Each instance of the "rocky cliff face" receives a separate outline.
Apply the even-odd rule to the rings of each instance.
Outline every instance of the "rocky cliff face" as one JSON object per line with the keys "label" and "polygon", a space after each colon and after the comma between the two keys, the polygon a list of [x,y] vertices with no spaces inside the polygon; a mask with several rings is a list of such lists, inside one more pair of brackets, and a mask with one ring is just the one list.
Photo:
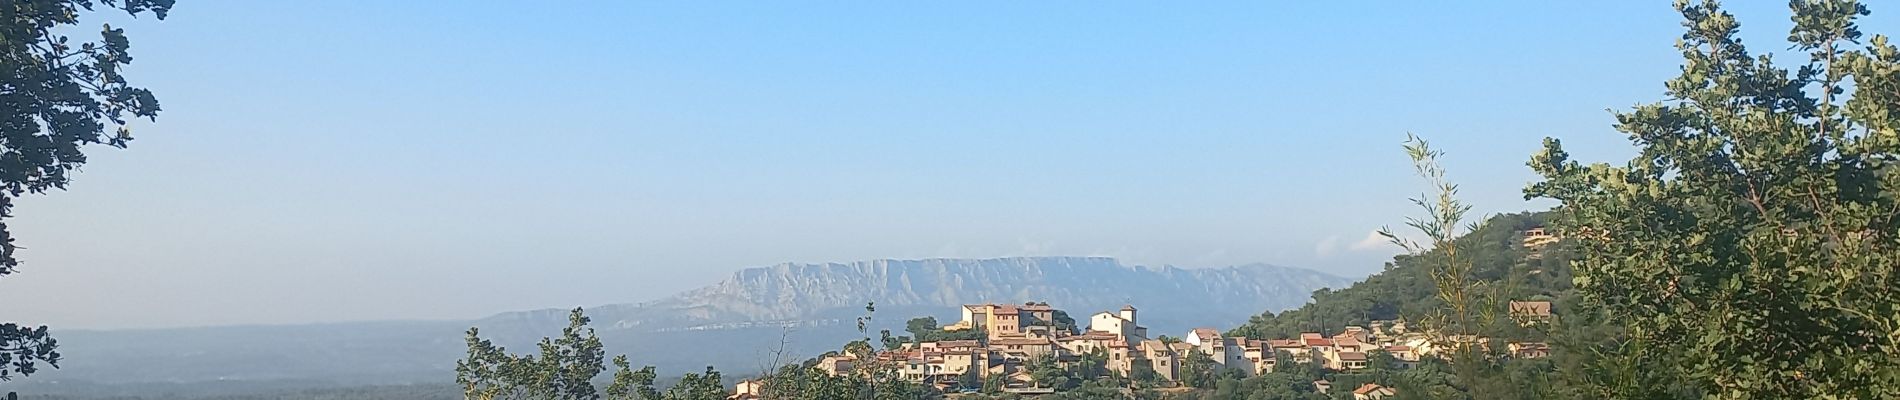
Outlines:
{"label": "rocky cliff face", "polygon": [[[884,310],[922,311],[928,315],[955,315],[957,305],[989,302],[1008,303],[1044,300],[1079,317],[1131,303],[1144,310],[1144,323],[1169,332],[1193,326],[1232,326],[1263,310],[1289,308],[1305,303],[1314,289],[1348,285],[1350,280],[1314,271],[1260,264],[1206,269],[1130,266],[1108,257],[1020,257],[985,259],[876,260],[847,263],[787,264],[740,270],[722,282],[649,303],[602,306],[588,310],[597,323],[630,330],[710,329],[766,322],[795,324],[854,317],[867,302],[875,302]],[[521,319],[528,316],[514,313],[495,316],[499,320]],[[906,319],[911,316],[881,311],[885,319]],[[544,311],[533,313],[558,318],[564,314]]]}

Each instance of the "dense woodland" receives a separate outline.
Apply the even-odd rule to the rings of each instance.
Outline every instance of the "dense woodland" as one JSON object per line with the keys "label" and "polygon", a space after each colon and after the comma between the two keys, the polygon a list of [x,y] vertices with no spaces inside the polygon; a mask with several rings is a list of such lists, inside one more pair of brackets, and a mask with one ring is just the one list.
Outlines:
{"label": "dense woodland", "polygon": [[[1347,288],[1316,290],[1313,303],[1277,314],[1267,312],[1253,318],[1247,323],[1229,330],[1227,335],[1254,338],[1294,338],[1301,332],[1337,333],[1344,326],[1367,326],[1372,321],[1391,321],[1427,314],[1444,306],[1437,294],[1426,257],[1401,255],[1385,265],[1385,269]],[[1472,273],[1480,280],[1495,283],[1508,291],[1501,298],[1520,300],[1552,300],[1564,315],[1578,302],[1571,281],[1572,244],[1565,242],[1539,249],[1526,249],[1521,244],[1524,230],[1546,225],[1548,213],[1520,213],[1493,216],[1480,229],[1459,238],[1462,247],[1469,251],[1478,268]],[[1515,323],[1500,321],[1482,332],[1494,336],[1518,336],[1539,334],[1521,329]]]}
{"label": "dense woodland", "polygon": [[[1548,341],[1560,343],[1577,338],[1606,338],[1613,329],[1579,315],[1586,312],[1577,308],[1580,299],[1571,284],[1570,267],[1573,244],[1566,242],[1534,249],[1522,245],[1523,231],[1545,225],[1548,213],[1521,213],[1494,216],[1480,224],[1480,228],[1456,239],[1474,261],[1472,275],[1481,282],[1498,289],[1494,303],[1485,305],[1502,311],[1509,300],[1552,300],[1555,314],[1567,317],[1554,324],[1532,329],[1508,318],[1497,318],[1472,332],[1497,341],[1506,339],[1537,342]],[[1553,398],[1558,388],[1552,381],[1559,365],[1576,362],[1574,355],[1554,351],[1551,357],[1536,359],[1511,359],[1504,357],[1484,357],[1495,362],[1484,369],[1481,379],[1465,382],[1442,360],[1430,359],[1411,370],[1398,370],[1389,360],[1389,355],[1375,353],[1369,372],[1339,373],[1317,368],[1288,369],[1245,379],[1222,377],[1180,398],[1209,399],[1307,399],[1338,398],[1316,394],[1310,382],[1323,379],[1348,389],[1362,383],[1375,383],[1409,389],[1400,398],[1441,398],[1454,392],[1485,393],[1482,398],[1507,399]],[[1385,270],[1345,289],[1316,291],[1313,303],[1278,314],[1264,313],[1226,334],[1254,338],[1291,338],[1302,332],[1335,333],[1347,326],[1367,326],[1371,321],[1418,320],[1445,306],[1435,287],[1429,256],[1400,255]],[[1281,365],[1292,365],[1289,360],[1281,360]]]}

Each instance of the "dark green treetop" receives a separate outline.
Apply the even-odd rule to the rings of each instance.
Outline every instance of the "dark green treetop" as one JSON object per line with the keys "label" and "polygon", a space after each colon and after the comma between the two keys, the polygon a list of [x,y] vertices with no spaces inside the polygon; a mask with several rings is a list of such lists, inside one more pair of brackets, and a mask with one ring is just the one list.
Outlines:
{"label": "dark green treetop", "polygon": [[[6,223],[17,197],[65,188],[73,171],[85,163],[84,146],[98,144],[124,148],[132,138],[125,124],[128,118],[155,118],[160,108],[151,91],[130,85],[121,72],[132,60],[124,30],[105,25],[96,41],[75,40],[67,34],[83,14],[101,9],[120,10],[135,17],[149,12],[161,21],[168,15],[174,0],[17,0],[0,9],[0,68],[7,70],[0,74],[0,119],[0,278],[13,273],[20,262],[14,255],[18,247]],[[57,367],[60,355],[45,326],[31,327],[8,323],[0,324],[0,381],[34,373],[41,362]]]}
{"label": "dark green treetop", "polygon": [[1793,27],[1788,37],[1791,47],[1810,55],[1788,67],[1765,55],[1751,54],[1737,37],[1740,24],[1715,1],[1675,3],[1687,29],[1677,44],[1684,59],[1680,75],[1666,82],[1667,99],[1618,113],[1616,126],[1640,152],[1623,166],[1575,163],[1556,139],[1549,139],[1528,164],[1545,179],[1526,188],[1527,197],[1560,200],[1554,222],[1556,231],[1578,243],[1575,284],[1588,303],[1602,307],[1624,328],[1622,345],[1603,350],[1617,365],[1600,365],[1587,374],[1596,398],[1662,398],[1676,395],[1656,392],[1660,382],[1683,381],[1710,398],[1900,398],[1900,291],[1900,190],[1900,52],[1884,35],[1865,36],[1854,23],[1869,10],[1852,0],[1791,0]]}

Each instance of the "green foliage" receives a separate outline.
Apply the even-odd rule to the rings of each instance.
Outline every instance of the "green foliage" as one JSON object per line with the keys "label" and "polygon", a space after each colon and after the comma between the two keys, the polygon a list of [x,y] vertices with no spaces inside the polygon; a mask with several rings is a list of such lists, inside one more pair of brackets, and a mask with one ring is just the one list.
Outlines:
{"label": "green foliage", "polygon": [[1380,371],[1392,371],[1398,369],[1398,360],[1391,354],[1384,350],[1374,350],[1367,353],[1367,368]]}
{"label": "green foliage", "polygon": [[972,368],[967,370],[963,374],[959,375],[958,380],[957,389],[962,389],[967,388],[974,389],[981,388],[982,382],[977,369]]}
{"label": "green foliage", "polygon": [[911,336],[921,341],[932,341],[926,340],[924,336],[929,333],[940,329],[939,321],[934,317],[927,316],[910,319],[906,323],[906,332],[911,333]]}
{"label": "green foliage", "polygon": [[1045,356],[1033,361],[1027,367],[1037,387],[1050,388],[1060,391],[1074,389],[1082,383],[1081,378],[1070,369],[1058,364],[1053,356]]}
{"label": "green foliage", "polygon": [[677,384],[662,393],[653,386],[657,373],[651,365],[634,371],[624,355],[612,359],[616,371],[604,395],[594,387],[593,379],[604,370],[604,347],[588,324],[590,320],[579,307],[569,312],[570,323],[557,338],[544,338],[538,343],[539,355],[516,355],[480,336],[479,328],[470,328],[465,339],[468,349],[468,356],[456,363],[456,381],[466,399],[551,399],[574,400],[610,399],[615,400],[700,400],[723,399],[726,393],[718,372],[709,366],[703,374],[689,373]]}
{"label": "green foliage", "polygon": [[[1407,254],[1398,256],[1381,271],[1352,286],[1338,290],[1326,289],[1315,291],[1312,302],[1280,314],[1264,313],[1227,332],[1228,336],[1255,338],[1290,338],[1304,332],[1336,333],[1347,326],[1366,326],[1374,320],[1422,320],[1446,304],[1437,294],[1429,257]],[[1569,262],[1571,244],[1562,242],[1539,249],[1528,249],[1521,246],[1521,231],[1544,225],[1547,215],[1542,212],[1493,215],[1476,229],[1454,239],[1472,263],[1470,275],[1502,290],[1500,296],[1512,299],[1550,298],[1561,312],[1567,312],[1576,301],[1573,295]],[[1523,330],[1507,319],[1499,319],[1491,324],[1477,327],[1477,333],[1492,336],[1540,338],[1543,332]]]}
{"label": "green foliage", "polygon": [[976,340],[984,337],[986,333],[977,329],[971,329],[959,331],[944,331],[936,318],[928,316],[910,319],[906,323],[906,332],[910,333],[910,338],[918,342],[933,342],[951,340]]}
{"label": "green foliage", "polygon": [[[894,400],[939,399],[944,396],[933,388],[917,383],[863,374],[852,374],[832,376],[817,368],[805,365],[788,365],[764,377],[761,396],[771,399],[850,400]],[[883,380],[874,383],[873,379]],[[718,398],[724,398],[722,392]]]}
{"label": "green foliage", "polygon": [[1073,333],[1077,332],[1078,327],[1075,320],[1064,310],[1057,309],[1052,311],[1052,316],[1054,328],[1059,331]]}
{"label": "green foliage", "polygon": [[[96,144],[124,148],[132,138],[125,124],[127,118],[154,118],[161,109],[150,91],[130,85],[121,72],[132,60],[124,31],[105,24],[97,41],[72,42],[66,32],[72,32],[80,16],[98,6],[123,11],[134,17],[149,12],[162,21],[173,7],[173,0],[43,0],[14,2],[7,11],[4,24],[0,24],[0,46],[4,46],[6,72],[0,78],[7,90],[0,97],[8,113],[0,131],[0,218],[11,217],[12,200],[28,193],[41,193],[51,189],[65,189],[71,173],[87,161],[81,146]],[[0,223],[0,277],[11,273],[18,264],[13,236]],[[110,135],[105,133],[108,123],[117,129]]]}
{"label": "green foliage", "polygon": [[1161,380],[1161,376],[1155,371],[1151,365],[1144,363],[1135,363],[1130,369],[1130,380],[1134,382],[1137,387],[1141,387],[1148,388],[1157,386]]}
{"label": "green foliage", "polygon": [[47,326],[30,327],[20,326],[14,323],[0,324],[0,381],[11,380],[15,375],[24,376],[37,372],[39,362],[44,362],[57,368],[61,355],[57,350],[57,341],[51,337]]}
{"label": "green foliage", "polygon": [[539,344],[540,354],[516,356],[480,337],[478,328],[471,328],[466,335],[469,352],[465,359],[457,362],[457,383],[461,385],[467,398],[474,399],[546,398],[555,399],[593,399],[599,396],[590,379],[605,369],[602,365],[604,352],[598,339],[586,325],[590,321],[579,307],[570,312],[570,325],[562,330],[560,338],[544,338]]}
{"label": "green foliage", "polygon": [[1791,1],[1794,25],[1787,40],[1811,57],[1792,71],[1766,56],[1751,55],[1736,37],[1740,24],[1714,1],[1676,3],[1687,29],[1678,44],[1684,60],[1680,75],[1666,82],[1668,99],[1617,114],[1617,129],[1628,135],[1640,154],[1624,166],[1572,162],[1557,139],[1550,139],[1528,164],[1545,179],[1527,187],[1526,196],[1560,200],[1555,227],[1579,243],[1576,284],[1587,300],[1623,329],[1619,339],[1593,349],[1605,355],[1588,365],[1583,387],[1588,397],[1665,398],[1683,395],[1657,382],[1682,382],[1710,398],[1900,398],[1900,291],[1900,207],[1900,56],[1886,36],[1864,37],[1854,22],[1869,11],[1853,0]]}
{"label": "green foliage", "polygon": [[[1230,376],[1218,377],[1206,387],[1198,387],[1194,390],[1181,393],[1173,398],[1203,400],[1284,400],[1331,399],[1332,397],[1318,393],[1313,385],[1314,380],[1353,380],[1345,375],[1333,374],[1312,363],[1297,363],[1287,353],[1280,353],[1276,362],[1281,367],[1270,373],[1249,377],[1243,379]],[[1340,393],[1341,384],[1334,384],[1334,393]],[[1374,377],[1362,377],[1359,381],[1371,381]],[[1349,393],[1345,398],[1351,399]]]}
{"label": "green foliage", "polygon": [[1188,351],[1190,352],[1180,366],[1180,378],[1183,384],[1192,387],[1205,389],[1213,388],[1219,377],[1218,363],[1206,353],[1196,349]]}
{"label": "green foliage", "polygon": [[724,400],[728,394],[721,380],[721,374],[709,365],[702,373],[687,373],[674,385],[666,390],[661,397],[652,397],[652,399],[677,400]]}
{"label": "green foliage", "polygon": [[455,400],[463,398],[458,388],[448,383],[331,387],[272,388],[268,384],[256,385],[227,382],[159,384],[147,383],[138,384],[87,386],[74,386],[60,390],[61,394],[48,394],[42,390],[22,389],[27,391],[40,392],[23,398],[33,400]]}
{"label": "green foliage", "polygon": [[[1432,186],[1434,194],[1413,199],[1426,216],[1408,218],[1407,224],[1430,241],[1422,245],[1385,228],[1378,233],[1421,260],[1431,280],[1436,298],[1443,306],[1439,309],[1428,310],[1428,314],[1413,318],[1434,346],[1447,350],[1457,388],[1475,399],[1512,398],[1510,381],[1497,379],[1506,357],[1500,352],[1505,343],[1493,336],[1489,342],[1459,339],[1480,335],[1498,335],[1499,322],[1507,311],[1504,302],[1512,294],[1509,286],[1514,280],[1495,281],[1478,274],[1479,269],[1466,240],[1460,242],[1458,230],[1471,206],[1457,198],[1458,186],[1449,182],[1438,160],[1444,153],[1434,149],[1423,139],[1409,135],[1404,147],[1418,174]],[[1475,232],[1484,228],[1482,221],[1468,226],[1464,232]],[[1341,388],[1349,388],[1366,382],[1342,382]]]}
{"label": "green foliage", "polygon": [[910,342],[911,338],[907,336],[893,336],[889,329],[880,330],[880,342],[885,350],[894,350],[899,348],[905,343]]}
{"label": "green foliage", "polygon": [[1077,377],[1085,381],[1095,381],[1113,377],[1113,372],[1109,370],[1107,365],[1109,356],[1106,350],[1101,348],[1095,348],[1091,352],[1078,355],[1076,360],[1072,362],[1071,367]]}
{"label": "green foliage", "polygon": [[1004,386],[1004,379],[988,379],[983,382],[983,386],[981,390],[982,393],[991,394],[997,394],[1001,393]]}
{"label": "green foliage", "polygon": [[[1514,360],[1489,364],[1481,380],[1471,381],[1461,378],[1453,366],[1443,360],[1429,359],[1410,369],[1398,369],[1395,364],[1375,362],[1379,367],[1353,371],[1335,371],[1323,369],[1316,363],[1299,363],[1283,352],[1278,358],[1279,368],[1269,373],[1251,377],[1217,376],[1211,385],[1179,393],[1174,399],[1237,400],[1268,399],[1352,399],[1351,390],[1368,383],[1398,388],[1398,399],[1540,399],[1574,397],[1562,394],[1563,385],[1556,381],[1560,375],[1551,359]],[[1319,380],[1329,381],[1331,388],[1328,394],[1319,394],[1313,383]]]}
{"label": "green foliage", "polygon": [[1030,397],[1015,394],[986,392],[981,394],[963,396],[958,398],[964,400],[1013,400],[1026,399],[1049,400],[1084,400],[1117,399],[1151,400],[1172,399],[1161,392],[1152,390],[1130,390],[1123,386],[1112,382],[1089,382],[1069,391]]}
{"label": "green foliage", "polygon": [[570,326],[563,328],[560,338],[543,338],[538,345],[541,353],[539,367],[529,371],[534,381],[544,383],[547,393],[552,393],[555,398],[583,399],[597,397],[598,393],[591,380],[603,370],[604,346],[587,325],[590,321],[579,307],[570,312]]}
{"label": "green foliage", "polygon": [[[1422,260],[1434,286],[1436,298],[1445,306],[1412,320],[1423,323],[1426,331],[1436,335],[1474,335],[1483,326],[1491,325],[1503,310],[1500,302],[1504,294],[1497,285],[1475,274],[1476,266],[1466,242],[1458,241],[1459,229],[1471,207],[1457,198],[1458,186],[1450,182],[1438,160],[1444,153],[1430,147],[1426,140],[1409,135],[1404,147],[1418,174],[1432,186],[1434,194],[1413,199],[1426,216],[1408,218],[1408,225],[1427,238],[1430,242],[1421,244],[1393,232],[1388,228],[1381,229],[1378,233]],[[1471,342],[1457,341],[1448,343],[1461,350]],[[1477,231],[1483,228],[1481,222],[1467,226],[1466,231]]]}
{"label": "green foliage", "polygon": [[[812,359],[798,365],[783,366],[761,378],[762,382],[761,395],[767,398],[782,399],[845,400],[891,400],[938,399],[943,395],[933,387],[903,379],[896,371],[896,366],[880,360],[867,334],[876,310],[874,303],[867,303],[864,314],[857,319],[860,333],[865,334],[865,338],[847,343],[841,352],[830,352],[826,355],[850,354],[858,360],[851,371],[834,376],[816,367],[818,359]],[[695,382],[710,382],[712,390],[718,390],[717,373],[708,368],[708,373]],[[934,320],[913,319],[908,325],[912,328],[935,325]],[[680,399],[699,399],[695,397],[681,397]],[[887,330],[880,335],[890,337]],[[712,376],[709,381],[704,376]]]}
{"label": "green foliage", "polygon": [[612,399],[660,399],[661,395],[654,385],[657,375],[655,366],[645,366],[638,370],[633,370],[630,363],[625,355],[618,355],[613,360],[616,371],[609,386],[606,390],[606,397]]}
{"label": "green foliage", "polygon": [[[68,33],[75,32],[81,16],[100,8],[123,11],[134,17],[149,13],[164,20],[173,5],[173,0],[42,0],[11,2],[0,22],[0,46],[5,53],[4,73],[0,73],[0,102],[7,113],[0,124],[0,278],[12,274],[21,262],[14,256],[18,247],[5,221],[12,213],[15,198],[67,187],[73,172],[85,163],[84,145],[100,144],[123,149],[131,139],[126,118],[155,118],[160,109],[151,91],[130,85],[121,72],[132,60],[124,31],[105,24],[97,41],[72,41]],[[23,326],[12,322],[0,324],[0,382],[36,373],[40,362],[57,368],[61,356],[46,326]],[[116,130],[107,135],[108,124]]]}
{"label": "green foliage", "polygon": [[765,383],[761,389],[761,395],[766,398],[779,399],[834,399],[839,400],[858,399],[862,389],[854,377],[846,376],[832,376],[823,371],[813,367],[798,365],[783,366],[777,371],[765,378]]}
{"label": "green foliage", "polygon": [[[1440,154],[1414,138],[1407,149],[1438,193],[1414,201],[1424,206],[1427,216],[1410,221],[1415,228],[1436,230],[1420,233],[1432,241],[1429,245],[1402,243],[1413,252],[1398,256],[1380,273],[1346,289],[1317,291],[1313,303],[1278,315],[1264,314],[1233,330],[1230,335],[1264,338],[1292,337],[1301,332],[1334,333],[1347,326],[1363,326],[1374,320],[1406,319],[1413,331],[1431,329],[1441,338],[1453,334],[1472,334],[1495,338],[1489,347],[1469,346],[1451,351],[1452,362],[1428,358],[1413,369],[1399,370],[1397,361],[1383,351],[1370,352],[1368,370],[1345,372],[1325,370],[1315,363],[1298,363],[1285,353],[1277,355],[1277,367],[1273,373],[1237,380],[1222,389],[1222,379],[1214,380],[1214,390],[1196,390],[1204,398],[1326,398],[1310,391],[1313,380],[1331,380],[1336,395],[1370,382],[1399,388],[1402,398],[1463,399],[1532,399],[1556,397],[1564,387],[1554,372],[1535,376],[1521,371],[1555,371],[1556,362],[1579,364],[1582,355],[1556,350],[1549,360],[1513,360],[1501,354],[1504,338],[1527,341],[1558,341],[1591,342],[1604,340],[1604,322],[1585,319],[1532,329],[1497,315],[1506,312],[1501,302],[1514,299],[1541,299],[1554,301],[1557,314],[1569,315],[1579,302],[1570,279],[1571,243],[1561,242],[1537,248],[1524,248],[1522,231],[1546,224],[1547,213],[1500,214],[1456,232],[1465,206],[1455,199],[1455,186],[1447,184],[1433,158]],[[1463,311],[1451,304],[1464,303]]]}
{"label": "green foliage", "polygon": [[1125,399],[1160,399],[1165,398],[1161,392],[1150,390],[1129,390],[1115,382],[1090,382],[1072,390],[1044,396],[1036,397],[1036,399],[1063,400]]}

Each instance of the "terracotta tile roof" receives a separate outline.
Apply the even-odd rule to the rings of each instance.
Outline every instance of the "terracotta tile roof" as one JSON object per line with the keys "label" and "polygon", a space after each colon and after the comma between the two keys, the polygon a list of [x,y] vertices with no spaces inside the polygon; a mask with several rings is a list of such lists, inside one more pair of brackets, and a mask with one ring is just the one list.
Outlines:
{"label": "terracotta tile roof", "polygon": [[1333,346],[1334,344],[1333,340],[1329,339],[1319,338],[1308,338],[1304,340],[1304,344],[1309,347],[1316,346]]}
{"label": "terracotta tile roof", "polygon": [[1051,340],[1044,338],[999,338],[990,342],[991,346],[1002,345],[1047,345],[1051,344]]}
{"label": "terracotta tile roof", "polygon": [[1292,339],[1276,339],[1272,340],[1268,340],[1269,346],[1275,348],[1295,348],[1304,347],[1303,342],[1304,341]]}
{"label": "terracotta tile roof", "polygon": [[1221,337],[1218,331],[1213,328],[1196,328],[1191,331],[1192,335],[1198,336],[1201,340],[1205,341],[1218,339]]}
{"label": "terracotta tile roof", "polygon": [[1382,388],[1380,385],[1372,383],[1367,383],[1358,388],[1353,391],[1354,394],[1359,395],[1366,395],[1378,390]]}
{"label": "terracotta tile roof", "polygon": [[950,340],[948,341],[944,341],[936,342],[938,348],[971,348],[978,347],[981,345],[979,341],[975,340]]}
{"label": "terracotta tile roof", "polygon": [[1338,356],[1342,361],[1366,361],[1368,356],[1364,353],[1358,352],[1340,352]]}
{"label": "terracotta tile roof", "polygon": [[1058,338],[1055,340],[1062,341],[1095,340],[1113,340],[1119,337],[1116,334],[1107,332],[1091,331],[1078,335],[1074,335]]}

